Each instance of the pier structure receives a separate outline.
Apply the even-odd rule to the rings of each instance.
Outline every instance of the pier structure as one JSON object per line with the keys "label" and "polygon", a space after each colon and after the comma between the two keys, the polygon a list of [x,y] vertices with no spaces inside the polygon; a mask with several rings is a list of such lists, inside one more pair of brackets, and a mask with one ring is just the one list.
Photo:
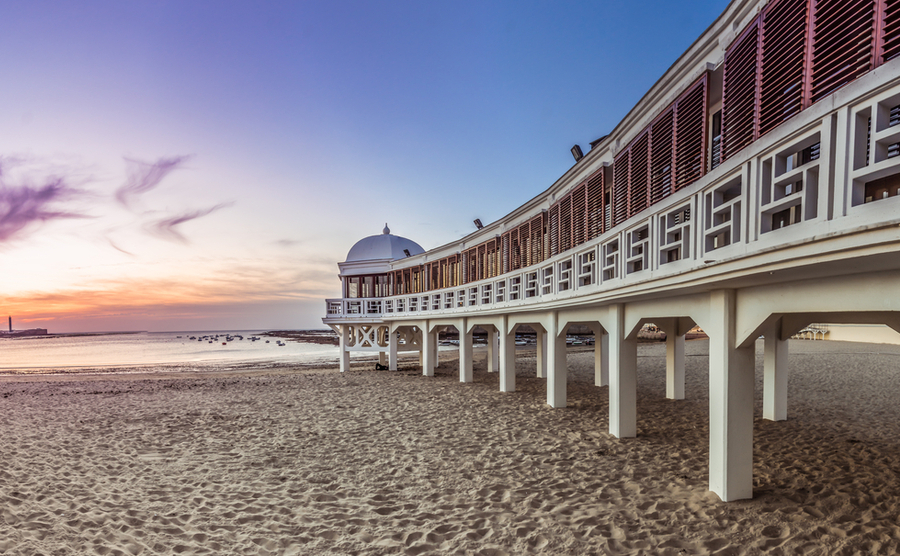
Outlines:
{"label": "pier structure", "polygon": [[[396,369],[396,349],[417,349],[425,376],[434,374],[438,330],[454,326],[460,333],[459,381],[472,381],[472,331],[476,326],[491,332],[489,366],[500,373],[500,391],[515,391],[515,332],[523,324],[538,331],[537,374],[547,379],[547,403],[554,408],[566,407],[566,329],[577,323],[595,331],[595,384],[609,389],[609,432],[619,438],[636,436],[637,333],[645,323],[654,323],[667,334],[667,397],[684,398],[684,333],[697,324],[709,335],[709,488],[725,501],[752,498],[755,342],[764,337],[763,418],[777,421],[788,418],[788,338],[814,323],[885,324],[900,332],[900,58],[900,1],[826,2],[822,0],[734,0],[609,134],[591,143],[588,153],[572,148],[577,162],[550,187],[500,219],[463,238],[428,251],[412,249],[369,261],[354,258],[342,264],[343,298],[326,300],[326,322],[341,334],[341,371],[348,369],[348,352],[364,348],[388,354],[390,369]],[[348,288],[349,266],[371,266],[370,288]]]}

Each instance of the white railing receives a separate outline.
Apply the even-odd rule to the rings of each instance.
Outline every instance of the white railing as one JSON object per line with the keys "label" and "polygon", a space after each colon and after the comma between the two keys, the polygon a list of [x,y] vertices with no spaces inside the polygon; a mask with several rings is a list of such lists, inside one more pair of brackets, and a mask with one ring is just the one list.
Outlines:
{"label": "white railing", "polygon": [[[610,290],[687,271],[709,269],[713,263],[740,258],[798,243],[814,241],[825,233],[832,236],[900,222],[900,85],[900,77],[880,93],[860,94],[833,111],[807,110],[761,139],[690,186],[675,193],[607,233],[538,264],[488,279],[438,291],[373,299],[326,299],[328,317],[335,319],[465,314],[492,308],[514,308]],[[860,87],[871,75],[857,81]]]}

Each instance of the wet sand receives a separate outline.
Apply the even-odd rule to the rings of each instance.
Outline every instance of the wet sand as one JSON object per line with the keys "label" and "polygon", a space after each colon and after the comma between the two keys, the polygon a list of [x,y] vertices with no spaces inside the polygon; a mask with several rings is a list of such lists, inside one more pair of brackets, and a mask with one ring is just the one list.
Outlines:
{"label": "wet sand", "polygon": [[638,437],[619,441],[608,434],[608,388],[593,387],[592,351],[570,350],[569,408],[554,410],[545,405],[545,380],[535,378],[533,350],[518,353],[516,393],[498,392],[499,375],[484,372],[484,350],[476,350],[475,383],[459,384],[454,352],[444,353],[435,377],[422,377],[411,359],[401,360],[401,372],[373,371],[374,363],[354,361],[351,372],[293,366],[129,375],[0,377],[0,554],[673,554],[896,554],[900,544],[900,346],[792,341],[788,422],[762,421],[761,344],[758,349],[753,500],[725,504],[708,491],[708,360],[705,340],[686,344],[686,400],[665,400],[664,345],[639,345]]}

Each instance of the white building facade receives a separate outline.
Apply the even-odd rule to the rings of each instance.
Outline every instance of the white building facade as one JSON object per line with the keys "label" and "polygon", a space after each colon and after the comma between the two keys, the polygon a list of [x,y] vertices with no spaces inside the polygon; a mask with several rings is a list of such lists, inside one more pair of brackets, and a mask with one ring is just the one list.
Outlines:
{"label": "white building facade", "polygon": [[424,375],[434,374],[438,330],[452,326],[460,332],[460,381],[472,381],[472,329],[491,330],[491,366],[500,372],[500,390],[515,390],[515,331],[524,324],[538,331],[539,375],[547,378],[547,402],[553,407],[566,407],[565,332],[573,324],[591,326],[597,338],[595,384],[609,387],[609,431],[620,439],[636,435],[636,335],[644,323],[653,322],[667,333],[667,395],[675,400],[684,397],[684,333],[697,324],[710,336],[710,488],[725,501],[752,498],[754,346],[757,337],[765,336],[764,418],[781,421],[787,414],[787,339],[811,323],[884,324],[900,332],[900,58],[900,12],[892,1],[826,2],[819,0],[735,0],[674,64],[609,135],[591,144],[591,149],[548,189],[499,220],[453,243],[426,251],[408,239],[365,239],[356,245],[341,268],[343,298],[326,300],[325,322],[341,334],[341,370],[348,369],[350,350],[377,351],[393,370],[399,349],[419,351]]}

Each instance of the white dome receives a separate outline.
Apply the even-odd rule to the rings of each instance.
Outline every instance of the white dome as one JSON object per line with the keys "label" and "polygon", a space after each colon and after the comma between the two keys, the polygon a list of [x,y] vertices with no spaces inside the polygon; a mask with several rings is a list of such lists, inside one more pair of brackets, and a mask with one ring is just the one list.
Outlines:
{"label": "white dome", "polygon": [[350,249],[345,262],[389,259],[393,260],[402,259],[408,255],[403,250],[408,250],[410,256],[423,253],[424,249],[419,245],[411,240],[398,236],[392,235],[386,225],[382,234],[370,236],[360,240]]}

